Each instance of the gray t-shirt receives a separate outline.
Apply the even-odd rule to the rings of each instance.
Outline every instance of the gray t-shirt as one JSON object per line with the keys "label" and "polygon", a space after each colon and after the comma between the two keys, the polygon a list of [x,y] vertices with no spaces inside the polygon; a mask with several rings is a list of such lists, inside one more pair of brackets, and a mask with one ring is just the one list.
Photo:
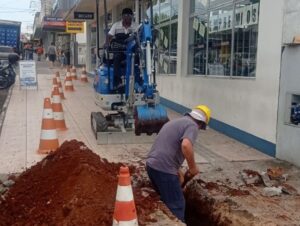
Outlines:
{"label": "gray t-shirt", "polygon": [[56,47],[54,45],[50,45],[48,48],[48,54],[51,55],[56,55]]}
{"label": "gray t-shirt", "polygon": [[148,155],[147,159],[146,164],[152,168],[166,173],[177,175],[178,171],[184,160],[184,156],[181,149],[181,143],[184,138],[189,139],[192,144],[194,144],[198,134],[198,126],[196,122],[192,120],[189,116],[185,116],[180,118],[172,120],[165,124],[160,131]]}

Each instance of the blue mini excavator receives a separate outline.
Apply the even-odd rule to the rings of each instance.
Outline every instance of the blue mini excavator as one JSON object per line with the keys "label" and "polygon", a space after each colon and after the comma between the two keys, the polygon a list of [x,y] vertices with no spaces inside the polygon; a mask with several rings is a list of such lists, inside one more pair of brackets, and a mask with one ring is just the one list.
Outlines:
{"label": "blue mini excavator", "polygon": [[[94,83],[94,88],[96,92],[96,104],[102,108],[103,112],[91,112],[91,125],[96,138],[99,132],[114,131],[122,131],[120,132],[134,131],[136,135],[158,133],[162,126],[169,120],[167,114],[166,110],[160,103],[159,92],[156,90],[154,48],[154,42],[152,20],[153,16],[152,5],[152,0],[150,4],[151,21],[145,20],[141,23],[136,31],[121,42],[113,39],[109,44],[106,37],[106,47],[99,49],[99,40],[97,40],[98,50],[98,56],[101,60],[101,64],[97,71]],[[122,52],[125,56],[124,62],[120,62],[122,74],[120,85],[116,88],[116,76],[114,72],[113,60],[114,54]],[[104,0],[105,24],[105,29],[108,33],[107,16],[107,5],[106,0]],[[97,37],[99,37],[99,23],[97,19]],[[99,7],[99,0],[96,0],[97,11]],[[101,56],[100,49],[105,53]],[[96,13],[98,19],[98,10]]]}

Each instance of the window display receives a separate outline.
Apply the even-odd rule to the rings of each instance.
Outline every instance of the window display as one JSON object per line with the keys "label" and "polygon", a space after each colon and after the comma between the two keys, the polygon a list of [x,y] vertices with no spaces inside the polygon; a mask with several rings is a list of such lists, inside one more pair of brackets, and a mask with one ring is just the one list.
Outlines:
{"label": "window display", "polygon": [[177,54],[177,40],[178,18],[178,0],[157,0],[153,2],[153,13],[155,28],[159,31],[158,37],[156,41],[156,44],[158,48],[158,74],[176,74]]}
{"label": "window display", "polygon": [[245,0],[241,1],[227,0],[191,0],[189,32],[189,74],[224,76],[240,76],[255,77],[258,29],[259,13],[259,0]]}

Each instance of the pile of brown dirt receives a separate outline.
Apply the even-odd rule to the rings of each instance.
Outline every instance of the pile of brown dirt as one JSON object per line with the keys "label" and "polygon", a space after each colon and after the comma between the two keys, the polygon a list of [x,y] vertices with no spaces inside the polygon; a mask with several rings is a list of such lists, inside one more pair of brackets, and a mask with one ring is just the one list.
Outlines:
{"label": "pile of brown dirt", "polygon": [[[63,143],[57,151],[47,156],[40,162],[23,173],[16,179],[16,183],[10,190],[0,205],[0,225],[65,225],[112,225],[113,216],[119,169],[122,163],[109,163],[106,159],[102,159],[86,147],[84,143],[74,140]],[[141,225],[145,225],[145,222],[156,221],[148,216],[157,209],[164,209],[156,193],[149,188],[149,184],[143,180],[139,180],[134,183],[133,188],[139,223]],[[132,178],[140,178],[140,169],[129,165]]]}

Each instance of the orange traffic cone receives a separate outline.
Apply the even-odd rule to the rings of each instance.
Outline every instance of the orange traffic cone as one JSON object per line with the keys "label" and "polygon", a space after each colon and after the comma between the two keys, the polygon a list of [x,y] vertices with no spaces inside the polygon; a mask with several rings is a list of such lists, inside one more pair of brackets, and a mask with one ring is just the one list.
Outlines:
{"label": "orange traffic cone", "polygon": [[58,87],[57,79],[55,76],[53,79],[52,91],[51,92],[51,97],[53,97],[53,94],[55,87]]}
{"label": "orange traffic cone", "polygon": [[72,81],[71,73],[68,71],[67,71],[64,82],[65,84],[67,77],[70,77]]}
{"label": "orange traffic cone", "polygon": [[74,88],[71,76],[68,76],[68,73],[65,81],[65,91],[74,91]]}
{"label": "orange traffic cone", "polygon": [[56,87],[54,90],[53,95],[52,106],[54,122],[55,122],[56,129],[61,130],[67,130],[67,128],[65,122],[63,109],[61,101],[60,92],[59,94],[59,89]]}
{"label": "orange traffic cone", "polygon": [[59,90],[59,92],[61,99],[65,99],[64,93],[63,92],[61,80],[59,75],[57,78],[56,76],[57,81],[57,85]]}
{"label": "orange traffic cone", "polygon": [[43,117],[41,129],[40,142],[39,146],[38,153],[42,154],[46,154],[57,149],[59,145],[55,123],[53,117],[53,113],[50,98],[45,98],[44,100],[44,104]]}
{"label": "orange traffic cone", "polygon": [[76,68],[73,64],[73,66],[71,70],[71,74],[72,80],[77,80],[78,79],[77,76]]}
{"label": "orange traffic cone", "polygon": [[55,73],[55,77],[60,77],[60,75],[59,71],[56,71]]}
{"label": "orange traffic cone", "polygon": [[87,74],[85,65],[82,69],[80,80],[83,82],[88,82]]}
{"label": "orange traffic cone", "polygon": [[131,181],[128,167],[120,167],[120,171],[119,176],[117,192],[116,196],[116,200],[113,218],[113,226],[119,226],[123,225],[130,226],[136,226],[138,225],[137,216],[133,195],[131,184]]}

